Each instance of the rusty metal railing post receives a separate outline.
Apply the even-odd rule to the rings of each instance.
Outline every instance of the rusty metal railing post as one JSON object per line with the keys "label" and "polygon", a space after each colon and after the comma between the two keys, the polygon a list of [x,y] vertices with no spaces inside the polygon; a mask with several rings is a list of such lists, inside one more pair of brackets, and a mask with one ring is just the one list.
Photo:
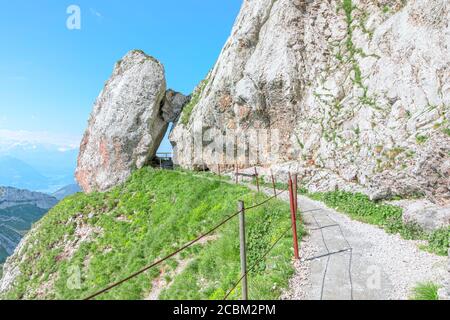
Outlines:
{"label": "rusty metal railing post", "polygon": [[255,166],[254,170],[255,172],[255,176],[257,188],[257,191],[260,192],[259,177],[256,166]]}
{"label": "rusty metal railing post", "polygon": [[238,179],[239,171],[238,166],[239,165],[235,164],[235,183],[238,184]]}
{"label": "rusty metal railing post", "polygon": [[276,185],[276,184],[272,169],[271,170],[271,177],[273,188],[275,198],[276,196],[277,198]]}
{"label": "rusty metal railing post", "polygon": [[240,254],[241,266],[242,288],[242,300],[248,300],[248,294],[247,271],[247,267],[246,246],[245,223],[245,206],[243,201],[238,201],[238,209],[240,213],[239,216],[239,222],[240,244]]}
{"label": "rusty metal railing post", "polygon": [[294,198],[293,183],[290,175],[290,177],[288,182],[289,188],[290,207],[291,211],[291,220],[292,226],[293,238],[294,256],[297,261],[299,258],[298,240],[297,235],[297,228],[296,217],[294,201]]}
{"label": "rusty metal railing post", "polygon": [[295,211],[296,217],[298,214],[298,176],[299,175],[295,174],[293,176],[293,182],[294,200]]}
{"label": "rusty metal railing post", "polygon": [[221,167],[219,163],[218,165],[218,173],[220,180],[221,178]]}

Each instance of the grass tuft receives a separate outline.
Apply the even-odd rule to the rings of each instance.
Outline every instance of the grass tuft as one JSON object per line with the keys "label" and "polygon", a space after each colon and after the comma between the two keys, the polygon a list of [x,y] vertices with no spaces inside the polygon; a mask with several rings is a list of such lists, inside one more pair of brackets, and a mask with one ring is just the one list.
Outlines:
{"label": "grass tuft", "polygon": [[443,131],[443,133],[450,137],[450,127],[446,128],[444,128]]}
{"label": "grass tuft", "polygon": [[437,285],[431,282],[426,282],[428,283],[419,283],[413,290],[413,296],[410,298],[413,300],[439,300],[438,291],[440,287]]}
{"label": "grass tuft", "polygon": [[423,135],[417,135],[416,138],[416,142],[419,144],[424,144],[428,139],[428,137]]}

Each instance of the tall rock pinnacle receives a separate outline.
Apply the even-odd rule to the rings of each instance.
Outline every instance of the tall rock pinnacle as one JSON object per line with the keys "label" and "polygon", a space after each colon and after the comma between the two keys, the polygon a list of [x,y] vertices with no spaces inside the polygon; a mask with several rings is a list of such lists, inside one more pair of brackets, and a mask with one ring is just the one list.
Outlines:
{"label": "tall rock pinnacle", "polygon": [[168,127],[168,122],[163,119],[161,109],[164,104],[166,92],[166,83],[163,65],[153,58],[140,51],[135,50],[130,52],[116,64],[112,76],[107,82],[96,102],[80,147],[80,151],[76,173],[76,179],[85,192],[104,191],[126,180],[134,169],[143,167],[155,154]]}

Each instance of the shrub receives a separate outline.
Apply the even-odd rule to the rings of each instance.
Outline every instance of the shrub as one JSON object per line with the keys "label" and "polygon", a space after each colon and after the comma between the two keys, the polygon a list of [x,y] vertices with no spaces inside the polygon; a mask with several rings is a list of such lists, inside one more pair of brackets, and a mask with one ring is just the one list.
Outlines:
{"label": "shrub", "polygon": [[447,255],[448,253],[450,238],[450,227],[446,228],[442,228],[435,231],[428,235],[428,244],[427,249],[430,251],[443,256]]}

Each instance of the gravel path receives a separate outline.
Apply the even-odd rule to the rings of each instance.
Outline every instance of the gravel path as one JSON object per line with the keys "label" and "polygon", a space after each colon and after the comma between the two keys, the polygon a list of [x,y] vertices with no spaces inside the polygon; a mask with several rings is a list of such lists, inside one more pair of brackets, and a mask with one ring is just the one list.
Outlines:
{"label": "gravel path", "polygon": [[[408,299],[411,294],[411,290],[420,282],[432,281],[441,285],[448,276],[447,267],[447,257],[440,257],[423,251],[418,248],[420,242],[404,240],[398,235],[390,235],[378,227],[352,220],[348,217],[329,208],[323,204],[303,196],[298,196],[299,208],[303,214],[304,223],[308,233],[301,244],[301,261],[296,263],[296,272],[290,283],[290,289],[281,297],[285,299],[300,300],[308,299],[319,300],[351,300]],[[285,192],[280,198],[287,201],[289,196]],[[272,194],[273,190],[265,189],[266,194]]]}

